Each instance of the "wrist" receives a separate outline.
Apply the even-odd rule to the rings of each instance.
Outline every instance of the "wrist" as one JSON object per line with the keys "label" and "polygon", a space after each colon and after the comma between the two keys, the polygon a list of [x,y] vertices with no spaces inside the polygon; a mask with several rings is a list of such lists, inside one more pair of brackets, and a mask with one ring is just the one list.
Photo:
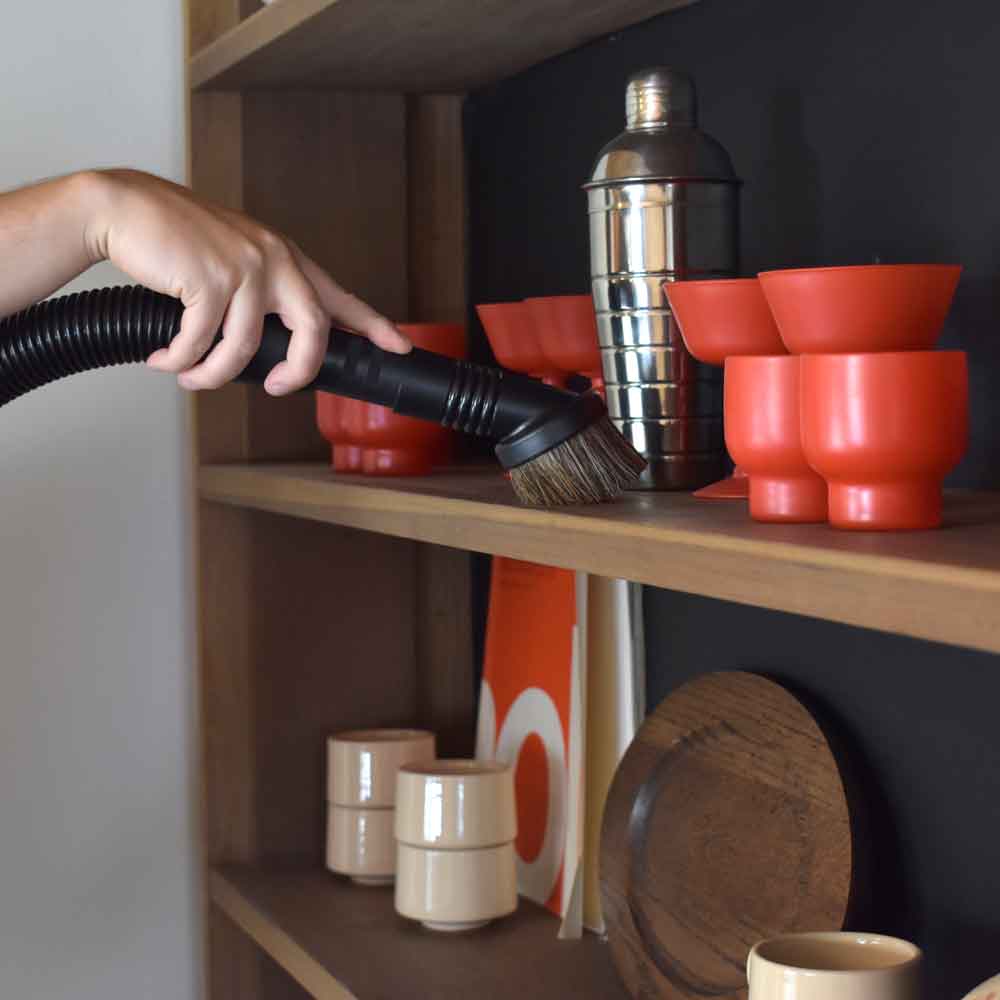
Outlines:
{"label": "wrist", "polygon": [[108,259],[108,236],[113,216],[113,207],[117,197],[116,190],[120,183],[113,170],[84,170],[72,175],[67,179],[70,186],[73,205],[81,224],[83,242],[90,265]]}

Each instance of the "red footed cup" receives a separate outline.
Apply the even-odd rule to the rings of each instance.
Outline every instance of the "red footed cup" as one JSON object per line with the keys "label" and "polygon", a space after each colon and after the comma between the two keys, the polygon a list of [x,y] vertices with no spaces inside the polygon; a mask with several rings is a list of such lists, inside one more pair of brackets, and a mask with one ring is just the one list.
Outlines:
{"label": "red footed cup", "polygon": [[800,427],[800,358],[787,356],[728,357],[725,364],[724,409],[725,439],[730,454],[749,477],[749,509],[752,519],[765,522],[808,523],[825,521],[827,517],[827,485],[808,464],[803,448]]}
{"label": "red footed cup", "polygon": [[529,306],[523,301],[481,304],[475,307],[497,361],[502,367],[543,380],[549,384],[560,386],[564,385],[564,377],[544,353],[538,339],[534,317]]}
{"label": "red footed cup", "polygon": [[350,410],[355,401],[326,392],[319,391],[315,393],[316,401],[316,417],[318,429],[331,446],[331,466],[335,472],[359,472],[363,461],[360,447],[350,443]]}
{"label": "red footed cup", "polygon": [[762,288],[788,351],[799,354],[909,351],[931,349],[939,338],[960,277],[961,266],[929,264],[871,265],[780,270],[759,273]]}
{"label": "red footed cup", "polygon": [[604,395],[604,383],[598,339],[595,309],[591,295],[560,295],[528,298],[524,300],[534,319],[536,336],[550,365],[561,372],[579,374],[588,378],[593,388]]}
{"label": "red footed cup", "polygon": [[729,356],[781,355],[787,352],[759,281],[755,278],[739,278],[664,282],[663,286],[687,349],[698,360],[710,365],[722,365]]}
{"label": "red footed cup", "polygon": [[968,375],[966,353],[957,351],[911,352],[803,356],[802,361],[802,439],[808,461],[829,483],[829,521],[836,527],[857,530],[915,530],[939,527],[942,516],[942,481],[965,453],[968,436]]}
{"label": "red footed cup", "polygon": [[[361,472],[371,476],[419,476],[429,474],[435,467],[447,464],[452,458],[454,432],[433,422],[400,415],[385,406],[348,400],[347,437],[349,442],[361,449]],[[464,327],[455,324],[417,323],[398,326],[416,347],[457,358],[466,357],[466,340]]]}

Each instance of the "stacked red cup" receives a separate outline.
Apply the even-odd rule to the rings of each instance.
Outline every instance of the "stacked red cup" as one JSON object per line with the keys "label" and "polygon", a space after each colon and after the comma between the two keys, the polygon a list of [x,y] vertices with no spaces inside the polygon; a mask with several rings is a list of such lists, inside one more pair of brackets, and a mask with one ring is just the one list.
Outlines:
{"label": "stacked red cup", "polygon": [[[430,422],[400,415],[386,407],[321,392],[316,392],[317,427],[331,445],[331,466],[335,472],[353,472],[373,476],[427,476],[434,468],[449,464],[453,457],[454,431]],[[457,358],[465,358],[467,353],[465,331],[461,325],[440,323],[400,324],[399,328],[418,347]]]}
{"label": "stacked red cup", "polygon": [[877,265],[804,269],[761,273],[760,282],[787,349],[801,358],[801,436],[806,461],[828,484],[829,522],[837,527],[858,530],[912,530],[938,527],[942,518],[942,482],[947,473],[958,464],[968,445],[968,371],[965,351],[934,351],[961,274],[960,265]]}
{"label": "stacked red cup", "polygon": [[[960,461],[967,445],[968,376],[965,352],[932,350],[940,335],[961,272],[959,265],[877,265],[765,271],[756,279],[678,282],[665,287],[689,352],[706,363],[725,363],[725,439],[731,456],[749,478],[750,513],[754,520],[776,522],[829,522],[836,527],[857,530],[911,530],[937,527],[941,522],[943,477]],[[786,354],[776,352],[757,298],[762,295]]]}

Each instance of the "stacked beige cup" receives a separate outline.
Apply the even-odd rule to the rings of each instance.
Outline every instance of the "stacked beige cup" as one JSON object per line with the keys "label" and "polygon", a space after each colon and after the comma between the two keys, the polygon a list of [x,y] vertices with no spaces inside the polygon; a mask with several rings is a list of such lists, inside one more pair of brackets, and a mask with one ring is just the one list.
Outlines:
{"label": "stacked beige cup", "polygon": [[394,882],[396,868],[396,850],[394,826],[397,772],[402,764],[434,760],[436,752],[435,736],[431,732],[408,729],[375,729],[343,732],[328,739],[327,804],[327,868],[364,885],[385,885]]}
{"label": "stacked beige cup", "polygon": [[517,830],[513,775],[509,766],[499,762],[467,760],[439,760],[424,764],[409,764],[400,769],[397,782],[395,829],[398,845],[395,902],[397,912],[433,930],[458,931],[476,928],[516,910],[517,896],[514,844]]}

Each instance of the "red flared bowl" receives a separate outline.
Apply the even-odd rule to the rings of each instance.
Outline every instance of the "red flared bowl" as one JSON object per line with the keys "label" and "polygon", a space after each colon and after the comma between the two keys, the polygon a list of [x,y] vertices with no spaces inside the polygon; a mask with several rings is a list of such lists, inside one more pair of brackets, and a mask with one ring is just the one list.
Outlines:
{"label": "red flared bowl", "polygon": [[966,354],[958,351],[816,355],[802,357],[802,429],[804,450],[809,463],[829,484],[830,522],[838,527],[860,530],[913,530],[937,527],[941,521],[942,481],[966,451],[968,432],[968,378]]}
{"label": "red flared bowl", "polygon": [[475,307],[497,361],[500,365],[513,371],[540,377],[551,367],[544,355],[536,336],[534,319],[526,303],[520,300],[512,302],[481,304]]}
{"label": "red flared bowl", "polygon": [[586,375],[599,390],[604,388],[595,311],[591,295],[563,295],[556,296],[532,297],[524,300],[534,320],[535,332],[543,352],[551,367],[559,372]]}
{"label": "red flared bowl", "polygon": [[933,347],[940,335],[962,271],[960,265],[919,265],[915,264],[817,268],[763,272],[758,277],[786,348],[794,354],[876,352],[923,350]]}
{"label": "red flared bowl", "polygon": [[726,443],[730,454],[749,479],[749,506],[751,517],[758,521],[803,523],[825,521],[827,516],[827,485],[808,464],[803,448],[800,427],[800,358],[785,356],[739,356],[727,358],[725,363],[724,426]]}
{"label": "red flared bowl", "polygon": [[787,352],[757,278],[664,282],[663,286],[687,349],[697,359],[707,364],[720,365],[730,356],[782,355]]}

